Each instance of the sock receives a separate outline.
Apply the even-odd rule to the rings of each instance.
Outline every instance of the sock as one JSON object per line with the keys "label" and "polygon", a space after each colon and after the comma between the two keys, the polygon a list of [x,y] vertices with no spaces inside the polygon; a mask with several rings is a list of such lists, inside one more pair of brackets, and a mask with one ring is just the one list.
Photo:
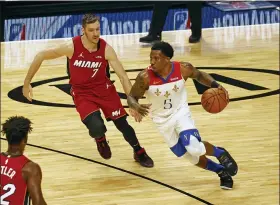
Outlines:
{"label": "sock", "polygon": [[139,145],[139,143],[137,143],[137,144],[132,146],[135,152],[137,152],[141,149],[143,148]]}
{"label": "sock", "polygon": [[225,151],[221,149],[214,146],[213,145],[214,149],[214,156],[217,158],[221,156]]}
{"label": "sock", "polygon": [[97,142],[101,142],[105,140],[106,140],[105,136],[99,138],[95,138]]}
{"label": "sock", "polygon": [[204,169],[208,170],[218,173],[224,169],[225,168],[221,165],[216,163],[209,159],[207,159],[207,161],[206,168]]}

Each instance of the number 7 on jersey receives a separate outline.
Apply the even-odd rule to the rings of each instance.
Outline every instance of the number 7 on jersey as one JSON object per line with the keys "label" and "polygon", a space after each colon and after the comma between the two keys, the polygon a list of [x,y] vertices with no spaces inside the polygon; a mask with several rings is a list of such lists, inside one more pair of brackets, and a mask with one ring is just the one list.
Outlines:
{"label": "number 7 on jersey", "polygon": [[95,76],[98,71],[98,69],[93,69],[93,75],[90,77],[93,78]]}

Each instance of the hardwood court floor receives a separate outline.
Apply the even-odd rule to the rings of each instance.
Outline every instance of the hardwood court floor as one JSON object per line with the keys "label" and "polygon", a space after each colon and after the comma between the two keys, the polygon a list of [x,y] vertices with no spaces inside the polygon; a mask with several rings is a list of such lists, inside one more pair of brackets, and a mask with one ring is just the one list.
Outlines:
{"label": "hardwood court floor", "polygon": [[[149,118],[145,118],[142,123],[136,123],[129,116],[128,121],[135,129],[140,142],[155,162],[155,167],[151,169],[141,167],[133,161],[132,150],[112,123],[106,123],[108,140],[112,150],[112,159],[105,161],[98,155],[95,143],[89,136],[87,130],[80,120],[69,95],[63,91],[68,83],[65,77],[57,80],[53,78],[66,76],[66,58],[61,58],[43,63],[33,82],[51,79],[33,88],[35,102],[56,103],[65,104],[61,107],[25,104],[8,98],[8,93],[22,84],[28,68],[36,52],[46,47],[52,47],[64,39],[2,43],[1,48],[1,123],[8,117],[14,115],[24,115],[33,121],[34,130],[29,139],[29,143],[41,147],[27,146],[26,152],[29,157],[41,165],[43,172],[43,191],[48,204],[59,205],[96,205],[151,205],[158,204],[162,205],[209,204],[229,205],[236,204],[251,205],[255,204],[274,205],[279,204],[279,24],[237,27],[204,30],[201,43],[192,45],[187,42],[191,31],[164,32],[163,40],[170,42],[175,48],[174,60],[188,61],[200,69],[215,75],[228,90],[231,100],[229,106],[220,114],[210,114],[204,111],[199,103],[201,95],[197,91],[192,80],[188,80],[186,87],[193,117],[203,139],[228,149],[239,164],[239,173],[234,178],[234,189],[229,191],[220,190],[219,178],[213,173],[197,168],[184,159],[177,158],[171,152]],[[146,34],[129,34],[103,37],[114,47],[131,79],[135,78],[137,74],[133,69],[144,69],[149,63],[150,47],[138,43],[139,37]],[[119,92],[123,92],[116,75],[112,74],[112,80],[116,80],[115,84]],[[12,96],[20,98],[21,89],[12,91]],[[6,150],[6,141],[1,140],[1,149]],[[125,106],[127,101],[122,100]]]}

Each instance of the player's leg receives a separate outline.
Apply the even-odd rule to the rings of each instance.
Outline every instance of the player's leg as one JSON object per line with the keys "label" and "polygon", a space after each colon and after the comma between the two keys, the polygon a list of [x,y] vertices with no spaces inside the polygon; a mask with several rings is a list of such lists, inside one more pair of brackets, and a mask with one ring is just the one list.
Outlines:
{"label": "player's leg", "polygon": [[155,165],[154,164],[153,160],[149,157],[144,148],[141,147],[136,135],[135,131],[128,123],[126,118],[127,116],[126,115],[116,119],[112,119],[116,127],[122,134],[124,138],[130,145],[133,148],[134,152],[134,157],[135,161],[139,162],[142,166],[147,167],[152,167]]}
{"label": "player's leg", "polygon": [[193,156],[188,153],[188,152],[183,156],[186,158],[194,165],[203,169],[211,171],[217,174],[220,178],[220,187],[223,189],[232,189],[233,185],[233,181],[230,175],[226,172],[224,167],[221,165],[214,162],[210,159],[208,159],[205,155],[199,156]]}
{"label": "player's leg", "polygon": [[142,166],[147,167],[153,167],[154,163],[152,159],[148,156],[144,148],[141,147],[134,130],[129,124],[127,121],[127,114],[124,108],[121,103],[120,98],[117,93],[114,86],[113,85],[108,88],[111,89],[110,96],[110,98],[105,100],[100,99],[99,101],[99,105],[108,121],[112,120],[116,127],[122,134],[124,138],[130,145],[133,149],[134,153],[134,159],[142,165]]}
{"label": "player's leg", "polygon": [[221,147],[217,147],[206,141],[203,141],[203,143],[206,149],[206,155],[211,156],[215,156],[219,161],[225,168],[230,175],[233,176],[237,174],[238,170],[238,165],[230,154],[226,149]]}
{"label": "player's leg", "polygon": [[104,159],[108,159],[111,158],[111,151],[109,146],[106,140],[105,134],[107,130],[98,107],[90,98],[90,96],[83,96],[79,95],[76,93],[71,89],[71,94],[76,107],[76,109],[80,116],[82,122],[84,123],[88,130],[91,137],[95,139],[99,153]]}
{"label": "player's leg", "polygon": [[209,156],[216,156],[219,161],[225,168],[228,173],[232,176],[236,175],[238,168],[237,164],[235,161],[227,151],[223,148],[217,147],[207,142],[202,142],[201,139],[199,132],[196,128],[194,122],[191,117],[190,111],[186,108],[182,108],[180,111],[180,116],[178,116],[177,124],[176,125],[176,129],[179,134],[180,139],[182,143],[186,148],[189,153],[193,156],[201,156],[205,154]]}
{"label": "player's leg", "polygon": [[100,111],[99,110],[91,113],[82,120],[83,123],[85,124],[89,131],[89,135],[93,138],[94,138],[97,145],[97,148],[101,156],[105,159],[110,159],[112,154],[106,138],[105,134],[107,130],[101,115]]}

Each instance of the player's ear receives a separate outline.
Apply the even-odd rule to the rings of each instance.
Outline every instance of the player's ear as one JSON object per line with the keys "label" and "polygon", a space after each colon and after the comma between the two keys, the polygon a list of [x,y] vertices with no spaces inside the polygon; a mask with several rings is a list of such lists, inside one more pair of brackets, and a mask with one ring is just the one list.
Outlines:
{"label": "player's ear", "polygon": [[83,25],[82,27],[82,32],[83,36],[85,32],[85,29]]}

